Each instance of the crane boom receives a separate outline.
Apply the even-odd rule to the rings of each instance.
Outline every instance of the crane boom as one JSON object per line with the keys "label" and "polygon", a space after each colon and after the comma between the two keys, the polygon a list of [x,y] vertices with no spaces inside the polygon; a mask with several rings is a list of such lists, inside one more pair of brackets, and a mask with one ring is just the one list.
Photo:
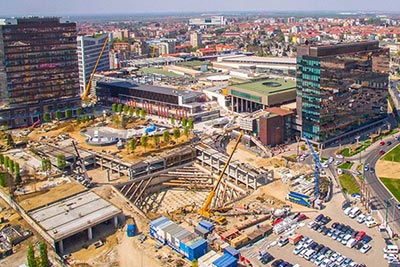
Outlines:
{"label": "crane boom", "polygon": [[314,195],[315,199],[318,199],[319,193],[319,181],[320,171],[322,168],[319,157],[315,151],[314,150],[308,138],[304,135],[304,138],[310,150],[313,157],[315,168],[315,174],[314,172],[315,178],[315,182]]}
{"label": "crane boom", "polygon": [[93,70],[90,75],[89,79],[87,82],[86,87],[83,94],[82,95],[81,99],[84,100],[86,100],[88,96],[91,85],[92,80],[97,69],[99,63],[103,54],[108,43],[109,37],[107,36],[105,40],[101,50],[94,67]]}
{"label": "crane boom", "polygon": [[211,208],[211,204],[217,190],[225,172],[232,158],[232,157],[238,146],[242,137],[243,133],[240,133],[234,146],[232,151],[229,156],[229,157],[224,166],[220,174],[214,187],[211,191],[202,207],[199,211],[200,214],[205,217],[210,218],[212,215]]}

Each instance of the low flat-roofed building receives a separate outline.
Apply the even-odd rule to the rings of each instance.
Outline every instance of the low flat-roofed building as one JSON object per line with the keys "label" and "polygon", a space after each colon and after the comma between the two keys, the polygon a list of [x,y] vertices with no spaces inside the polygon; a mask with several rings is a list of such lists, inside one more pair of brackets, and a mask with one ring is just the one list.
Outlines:
{"label": "low flat-roofed building", "polygon": [[242,112],[253,112],[260,109],[264,109],[268,107],[276,106],[295,101],[296,97],[296,82],[292,79],[272,78],[251,82],[239,84],[227,88],[227,95],[231,97],[231,103],[230,103],[232,111],[241,113]]}
{"label": "low flat-roofed building", "polygon": [[29,216],[44,230],[42,237],[61,253],[64,251],[64,240],[76,234],[87,231],[88,240],[93,240],[93,228],[102,223],[111,220],[112,220],[116,228],[118,224],[118,217],[122,214],[121,210],[91,191],[86,191],[55,202],[28,212]]}

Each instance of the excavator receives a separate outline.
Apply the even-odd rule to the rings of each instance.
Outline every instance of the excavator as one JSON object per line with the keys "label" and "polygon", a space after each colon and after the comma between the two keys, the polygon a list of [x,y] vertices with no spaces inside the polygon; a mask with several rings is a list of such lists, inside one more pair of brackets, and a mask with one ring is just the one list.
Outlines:
{"label": "excavator", "polygon": [[87,82],[85,89],[81,97],[81,98],[83,101],[87,100],[89,93],[91,85],[92,80],[99,64],[101,58],[108,44],[109,39],[108,35],[104,42],[102,49],[98,57],[92,72],[91,73],[91,74],[88,81]]}
{"label": "excavator", "polygon": [[244,133],[240,132],[232,151],[229,156],[229,157],[224,166],[219,176],[215,185],[208,196],[204,204],[199,210],[199,214],[204,217],[210,219],[214,221],[220,225],[223,225],[227,223],[226,219],[224,216],[214,217],[214,213],[220,210],[218,209],[212,209],[211,206],[213,200],[217,190],[221,182],[225,172],[233,156],[233,155],[237,148]]}

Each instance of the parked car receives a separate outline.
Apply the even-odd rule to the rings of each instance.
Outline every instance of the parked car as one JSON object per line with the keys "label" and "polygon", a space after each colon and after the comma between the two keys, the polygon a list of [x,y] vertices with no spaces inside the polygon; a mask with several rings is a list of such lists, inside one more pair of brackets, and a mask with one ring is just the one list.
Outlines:
{"label": "parked car", "polygon": [[278,241],[278,246],[282,247],[289,243],[289,239],[286,237],[282,238]]}
{"label": "parked car", "polygon": [[360,252],[365,254],[366,253],[371,249],[371,246],[368,244],[366,244],[360,248]]}
{"label": "parked car", "polygon": [[357,218],[357,222],[361,224],[362,223],[365,221],[366,216],[364,214],[360,214]]}
{"label": "parked car", "polygon": [[356,240],[359,241],[360,241],[365,237],[366,233],[364,231],[360,231],[355,237]]}

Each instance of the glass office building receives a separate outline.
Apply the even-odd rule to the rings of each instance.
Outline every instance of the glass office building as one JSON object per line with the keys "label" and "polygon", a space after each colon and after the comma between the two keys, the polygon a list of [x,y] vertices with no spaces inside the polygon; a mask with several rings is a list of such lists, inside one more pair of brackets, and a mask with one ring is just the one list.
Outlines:
{"label": "glass office building", "polygon": [[380,48],[378,42],[360,42],[334,45],[314,46],[302,46],[298,48],[297,69],[297,111],[301,122],[303,134],[316,143],[326,144],[337,139],[345,137],[352,133],[356,134],[360,130],[374,123],[381,121],[387,117],[387,102],[389,78],[389,50]]}
{"label": "glass office building", "polygon": [[0,19],[0,125],[8,128],[12,128],[31,125],[37,121],[43,119],[43,114],[47,113],[54,117],[54,113],[58,110],[63,111],[67,109],[74,110],[80,106],[78,61],[77,57],[76,24],[68,21],[64,21],[58,18],[33,18]]}

